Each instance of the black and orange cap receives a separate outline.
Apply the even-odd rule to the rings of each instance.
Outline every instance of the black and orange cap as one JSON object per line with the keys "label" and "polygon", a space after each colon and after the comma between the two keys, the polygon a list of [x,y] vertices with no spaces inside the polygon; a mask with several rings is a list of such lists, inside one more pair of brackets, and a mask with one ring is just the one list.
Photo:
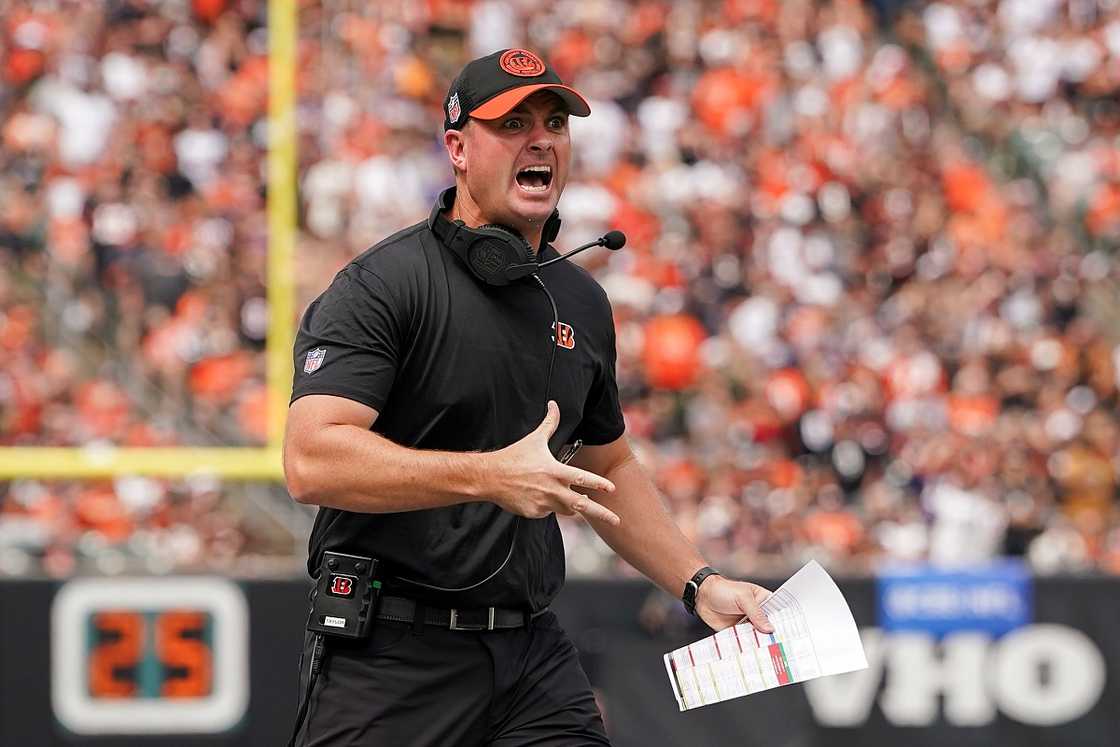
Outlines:
{"label": "black and orange cap", "polygon": [[495,119],[504,115],[530,95],[540,90],[551,90],[563,99],[573,116],[589,116],[590,106],[580,93],[563,83],[557,74],[537,55],[525,49],[505,49],[472,61],[466,65],[451,85],[444,102],[444,130],[460,129],[470,116],[480,119]]}

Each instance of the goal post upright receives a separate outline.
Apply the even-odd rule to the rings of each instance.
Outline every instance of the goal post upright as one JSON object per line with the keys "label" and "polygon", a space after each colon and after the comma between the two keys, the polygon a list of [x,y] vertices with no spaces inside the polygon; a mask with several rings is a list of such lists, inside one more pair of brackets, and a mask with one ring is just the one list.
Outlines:
{"label": "goal post upright", "polygon": [[292,323],[295,307],[294,265],[297,229],[296,214],[296,102],[297,0],[268,0],[269,73],[269,102],[267,136],[267,194],[268,240],[266,264],[268,323],[265,351],[268,421],[265,447],[120,447],[98,444],[85,447],[0,447],[0,481],[19,479],[101,479],[127,475],[180,478],[203,474],[223,479],[259,482],[278,482],[283,480],[281,448],[292,374]]}
{"label": "goal post upright", "polygon": [[281,446],[292,377],[292,321],[294,313],[294,267],[297,223],[296,202],[296,65],[297,19],[296,0],[269,0],[269,105],[268,142],[268,220],[269,226],[267,288],[269,316],[267,336],[268,448],[279,450]]}

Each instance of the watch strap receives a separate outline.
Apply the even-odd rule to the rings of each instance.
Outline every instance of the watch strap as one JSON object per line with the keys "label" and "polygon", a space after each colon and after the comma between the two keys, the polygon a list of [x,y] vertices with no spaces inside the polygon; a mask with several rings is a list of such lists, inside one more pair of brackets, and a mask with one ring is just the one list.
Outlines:
{"label": "watch strap", "polygon": [[711,575],[719,575],[718,572],[709,566],[704,566],[695,573],[685,585],[681,597],[682,602],[690,614],[696,615],[695,606],[700,585]]}

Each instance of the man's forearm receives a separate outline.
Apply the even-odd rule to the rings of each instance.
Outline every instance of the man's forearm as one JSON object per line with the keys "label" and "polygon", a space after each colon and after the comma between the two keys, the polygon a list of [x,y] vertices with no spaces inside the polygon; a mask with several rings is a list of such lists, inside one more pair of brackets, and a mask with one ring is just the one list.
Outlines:
{"label": "man's forearm", "polygon": [[604,475],[614,483],[617,489],[611,494],[592,492],[591,497],[614,511],[622,519],[618,527],[594,519],[590,522],[598,534],[624,559],[674,597],[680,596],[685,584],[698,569],[706,565],[706,561],[681,532],[662,502],[655,486],[637,459],[630,458]]}
{"label": "man's forearm", "polygon": [[418,450],[401,446],[371,431],[354,426],[341,424],[321,429],[298,453],[285,453],[285,472],[289,490],[298,502],[365,513],[382,513],[426,509],[482,499],[485,471],[482,454]]}

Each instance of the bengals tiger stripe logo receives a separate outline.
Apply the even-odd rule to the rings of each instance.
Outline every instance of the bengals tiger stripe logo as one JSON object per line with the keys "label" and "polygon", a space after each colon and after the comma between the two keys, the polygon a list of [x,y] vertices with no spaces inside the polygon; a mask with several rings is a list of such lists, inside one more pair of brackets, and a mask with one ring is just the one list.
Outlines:
{"label": "bengals tiger stripe logo", "polygon": [[557,345],[563,348],[571,350],[575,348],[574,329],[566,323],[560,322],[557,333],[555,337]]}
{"label": "bengals tiger stripe logo", "polygon": [[535,77],[541,75],[545,70],[545,65],[539,57],[530,51],[522,49],[510,49],[500,57],[500,67],[510,74],[522,77]]}

